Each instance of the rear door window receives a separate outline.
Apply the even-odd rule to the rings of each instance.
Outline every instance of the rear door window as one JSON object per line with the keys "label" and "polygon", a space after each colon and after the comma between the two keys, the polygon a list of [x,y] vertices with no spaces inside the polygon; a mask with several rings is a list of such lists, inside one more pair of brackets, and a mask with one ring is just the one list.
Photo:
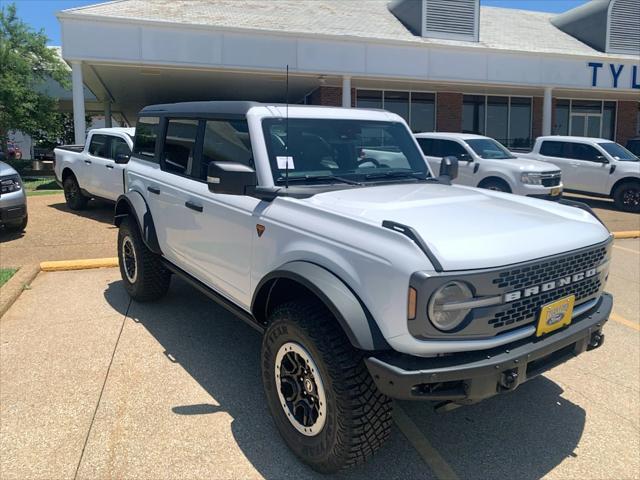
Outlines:
{"label": "rear door window", "polygon": [[136,129],[133,153],[140,158],[151,161],[157,161],[155,154],[156,142],[159,135],[159,126],[160,122],[158,117],[140,117],[137,122]]}
{"label": "rear door window", "polygon": [[115,160],[118,155],[122,154],[127,155],[131,155],[131,150],[125,140],[119,137],[112,137],[111,142],[110,154],[109,158]]}
{"label": "rear door window", "polygon": [[101,134],[92,135],[89,147],[89,154],[98,157],[105,158],[109,158],[109,136]]}
{"label": "rear door window", "polygon": [[192,167],[198,130],[199,121],[192,119],[169,119],[167,125],[162,157],[162,169],[166,171],[182,175],[188,175]]}
{"label": "rear door window", "polygon": [[429,156],[437,156],[435,148],[436,144],[435,140],[431,138],[417,138],[418,143],[423,151],[424,155]]}
{"label": "rear door window", "polygon": [[563,157],[565,150],[564,145],[565,147],[565,142],[555,141],[543,141],[539,153],[544,156],[557,157]]}

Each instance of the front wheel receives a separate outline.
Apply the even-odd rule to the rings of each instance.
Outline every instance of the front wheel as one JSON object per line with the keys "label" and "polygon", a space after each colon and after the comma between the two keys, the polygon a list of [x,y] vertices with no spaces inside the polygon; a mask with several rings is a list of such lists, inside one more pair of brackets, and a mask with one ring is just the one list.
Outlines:
{"label": "front wheel", "polygon": [[489,189],[490,190],[507,193],[511,193],[511,189],[507,183],[501,180],[497,179],[489,179],[484,181],[479,184],[479,188]]}
{"label": "front wheel", "polygon": [[157,300],[166,294],[170,284],[171,274],[162,264],[160,257],[148,249],[144,243],[136,224],[125,218],[120,225],[118,239],[119,264],[121,275],[125,288],[130,296],[135,300],[142,302]]}
{"label": "front wheel", "polygon": [[640,182],[626,182],[617,187],[614,193],[614,201],[618,209],[629,212],[636,213],[640,213]]}
{"label": "front wheel", "polygon": [[321,304],[292,302],[278,307],[270,317],[270,324],[264,336],[262,348],[262,375],[267,402],[277,428],[289,448],[303,461],[319,472],[330,473],[364,462],[383,445],[390,433],[392,404],[390,399],[378,391],[364,364],[362,354],[352,346],[329,312]]}

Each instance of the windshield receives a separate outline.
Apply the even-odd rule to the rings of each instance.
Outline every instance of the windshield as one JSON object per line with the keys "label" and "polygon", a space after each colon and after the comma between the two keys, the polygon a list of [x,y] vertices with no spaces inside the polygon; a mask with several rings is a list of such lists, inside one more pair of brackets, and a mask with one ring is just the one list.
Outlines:
{"label": "windshield", "polygon": [[605,142],[597,144],[602,148],[614,158],[620,161],[639,161],[640,159],[628,150],[620,145],[616,143],[612,142]]}
{"label": "windshield", "polygon": [[289,181],[301,183],[360,183],[370,181],[406,181],[429,177],[427,165],[406,127],[402,123],[364,120],[311,119],[288,118],[288,122],[282,118],[269,118],[262,122],[274,179],[277,184],[284,183],[285,171],[288,163]]}
{"label": "windshield", "polygon": [[472,139],[466,140],[466,143],[473,149],[476,154],[485,159],[512,159],[517,158],[501,144],[495,140],[488,138],[484,138],[480,139]]}

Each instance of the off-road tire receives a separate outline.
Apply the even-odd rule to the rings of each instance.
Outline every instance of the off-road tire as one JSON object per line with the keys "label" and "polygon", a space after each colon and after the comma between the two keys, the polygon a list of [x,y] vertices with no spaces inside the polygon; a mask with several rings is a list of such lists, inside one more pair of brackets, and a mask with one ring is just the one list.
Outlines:
{"label": "off-road tire", "polygon": [[634,181],[626,181],[617,187],[614,192],[613,197],[616,207],[620,210],[635,213],[640,213],[640,182]]}
{"label": "off-road tire", "polygon": [[508,184],[503,180],[490,178],[491,179],[483,180],[477,187],[506,193],[512,193],[510,188]]}
{"label": "off-road tire", "polygon": [[[141,237],[137,224],[128,218],[124,218],[119,226],[118,243],[118,255],[120,272],[126,290],[133,299],[140,302],[146,302],[160,299],[166,294],[170,285],[171,273],[162,265],[160,257],[148,249]],[[124,252],[125,245],[134,250],[134,255],[135,275],[126,272],[128,267]]]}
{"label": "off-road tire", "polygon": [[63,187],[66,203],[71,210],[77,211],[85,208],[89,199],[82,192],[74,175],[70,174],[63,181]]}
{"label": "off-road tire", "polygon": [[[290,302],[277,307],[269,318],[269,326],[264,336],[262,346],[262,375],[267,402],[277,428],[289,448],[304,462],[317,471],[324,473],[332,473],[348,467],[363,463],[383,446],[390,434],[391,425],[392,400],[378,391],[363,361],[363,354],[352,346],[344,333],[328,310],[318,303]],[[282,346],[291,342],[299,344],[309,353],[318,368],[326,396],[326,418],[321,430],[314,436],[307,436],[298,431],[287,417],[287,410],[279,398],[275,375],[277,353]]]}

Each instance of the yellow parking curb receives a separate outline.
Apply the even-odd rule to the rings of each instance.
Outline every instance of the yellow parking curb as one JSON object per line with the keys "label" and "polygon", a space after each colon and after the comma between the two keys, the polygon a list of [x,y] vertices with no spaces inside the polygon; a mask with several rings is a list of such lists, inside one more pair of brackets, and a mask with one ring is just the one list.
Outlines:
{"label": "yellow parking curb", "polygon": [[636,238],[640,237],[640,230],[634,230],[632,231],[625,231],[613,232],[614,238],[619,239],[623,239]]}
{"label": "yellow parking curb", "polygon": [[90,259],[80,260],[58,261],[50,261],[42,262],[40,265],[41,270],[47,272],[89,269],[106,268],[118,267],[118,258],[114,257],[112,258]]}

